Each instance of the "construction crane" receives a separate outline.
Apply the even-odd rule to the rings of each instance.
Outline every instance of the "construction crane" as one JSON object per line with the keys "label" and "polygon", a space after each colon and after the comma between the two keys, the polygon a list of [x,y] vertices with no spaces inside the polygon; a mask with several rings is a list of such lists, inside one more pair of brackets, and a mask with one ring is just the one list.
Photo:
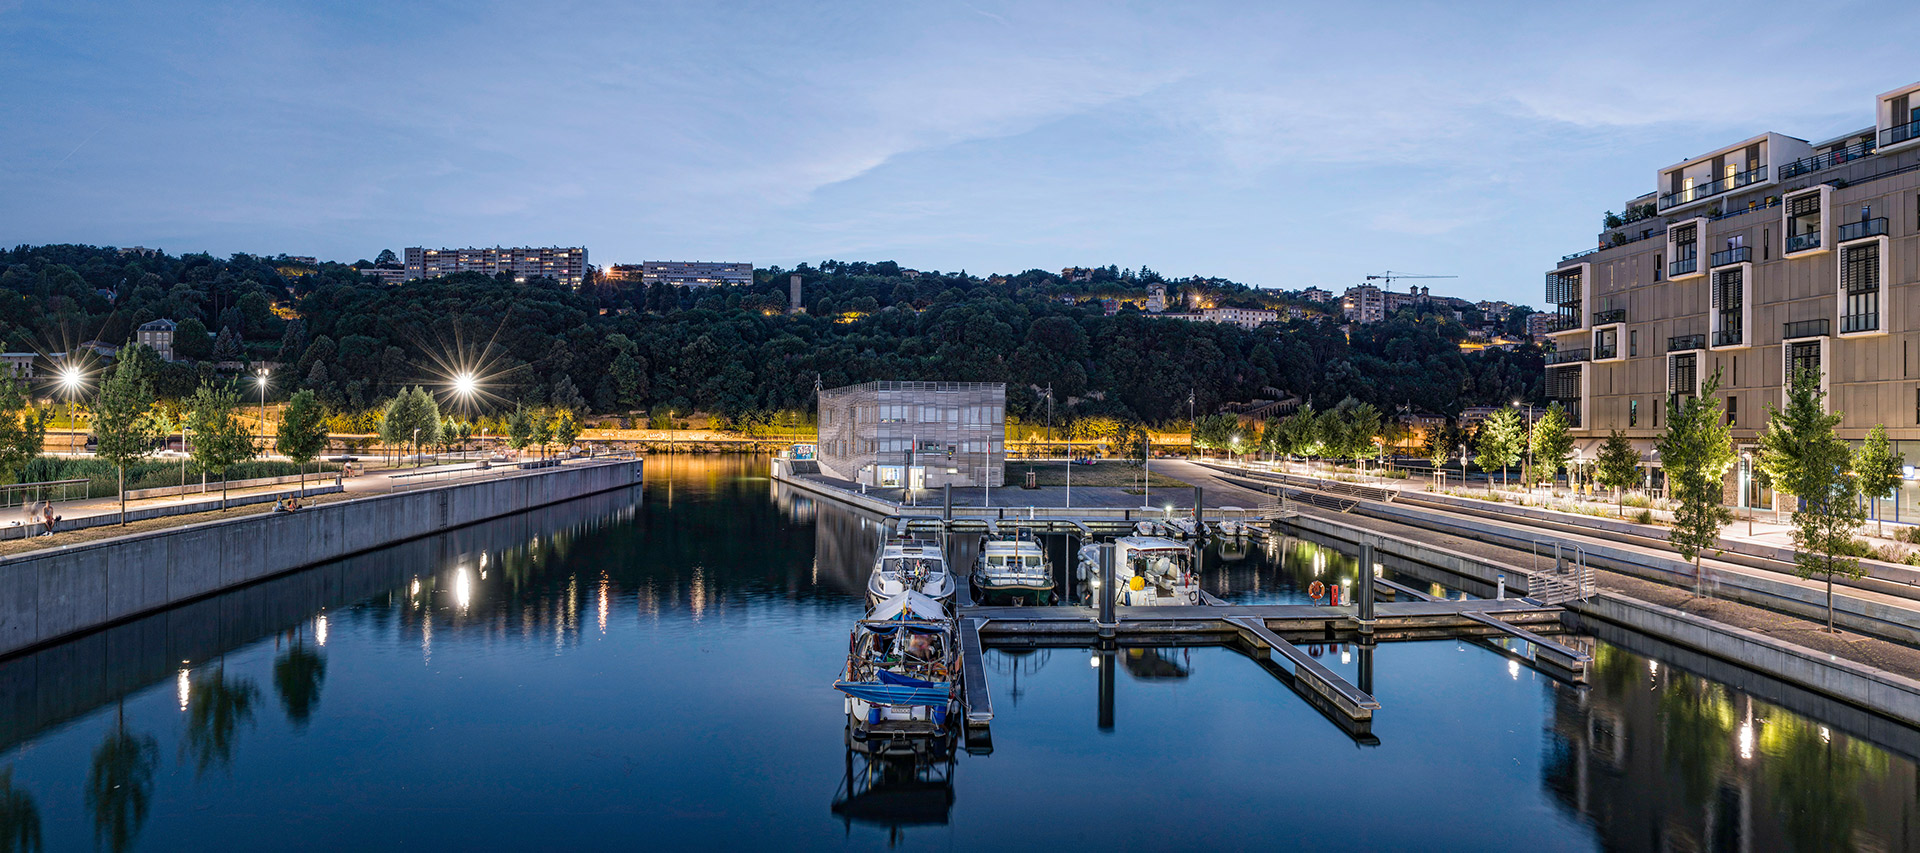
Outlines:
{"label": "construction crane", "polygon": [[1436,275],[1416,274],[1387,271],[1381,274],[1365,275],[1365,281],[1384,281],[1383,290],[1390,291],[1393,281],[1400,279],[1445,279],[1458,278],[1453,275]]}

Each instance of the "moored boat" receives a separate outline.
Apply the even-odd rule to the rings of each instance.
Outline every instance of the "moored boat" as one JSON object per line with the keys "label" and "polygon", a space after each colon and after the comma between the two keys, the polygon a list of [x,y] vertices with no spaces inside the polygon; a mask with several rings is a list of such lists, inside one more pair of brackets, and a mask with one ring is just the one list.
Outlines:
{"label": "moored boat", "polygon": [[853,628],[846,667],[834,687],[844,694],[851,735],[855,740],[946,736],[949,720],[957,708],[959,661],[954,625],[941,602],[908,589],[882,601]]}
{"label": "moored boat", "polygon": [[1089,598],[1103,593],[1113,595],[1116,604],[1126,606],[1177,605],[1200,604],[1199,579],[1195,567],[1193,549],[1185,543],[1170,538],[1130,536],[1113,540],[1115,589],[1102,591],[1100,581],[1100,545],[1090,544],[1081,548],[1076,569],[1076,577],[1090,593]]}
{"label": "moored boat", "polygon": [[881,544],[867,588],[867,602],[870,610],[879,606],[881,602],[905,591],[914,591],[950,607],[955,593],[955,583],[939,544],[935,541],[897,537],[884,540]]}
{"label": "moored boat", "polygon": [[1011,537],[989,537],[984,539],[970,578],[975,602],[984,604],[1047,605],[1054,600],[1054,580],[1044,547],[1028,530],[1021,530]]}

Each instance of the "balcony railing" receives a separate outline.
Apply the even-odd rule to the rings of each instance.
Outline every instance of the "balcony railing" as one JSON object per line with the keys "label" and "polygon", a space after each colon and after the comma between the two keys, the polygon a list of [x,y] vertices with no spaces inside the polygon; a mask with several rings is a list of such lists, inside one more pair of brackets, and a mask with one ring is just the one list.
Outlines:
{"label": "balcony railing", "polygon": [[1756,183],[1768,180],[1768,170],[1765,164],[1761,164],[1755,168],[1703,184],[1697,184],[1691,188],[1664,195],[1659,198],[1658,206],[1661,210],[1698,201]]}
{"label": "balcony railing", "polygon": [[1858,314],[1843,315],[1841,319],[1842,333],[1845,334],[1874,331],[1878,331],[1878,312]]}
{"label": "balcony railing", "polygon": [[1555,315],[1546,322],[1546,332],[1553,333],[1579,328],[1579,323],[1577,317],[1565,315]]}
{"label": "balcony railing", "polygon": [[1779,168],[1778,178],[1782,180],[1822,170],[1871,155],[1875,149],[1875,141],[1869,140],[1837,151],[1829,152],[1794,161]]}
{"label": "balcony railing", "polygon": [[1888,219],[1883,217],[1856,222],[1840,224],[1838,231],[1837,242],[1844,242],[1868,237],[1884,235],[1888,233]]}
{"label": "balcony railing", "polygon": [[1593,325],[1601,325],[1615,323],[1621,323],[1626,321],[1626,308],[1617,308],[1604,311],[1598,311],[1593,313]]}
{"label": "balcony railing", "polygon": [[1551,365],[1589,361],[1590,350],[1586,348],[1561,350],[1546,354],[1544,364]]}
{"label": "balcony railing", "polygon": [[1712,344],[1716,347],[1736,346],[1742,343],[1743,335],[1741,330],[1722,330],[1714,333]]}
{"label": "balcony railing", "polygon": [[1819,248],[1821,244],[1821,233],[1819,229],[1804,234],[1788,236],[1785,245],[1785,252],[1789,254]]}
{"label": "balcony railing", "polygon": [[1696,272],[1698,268],[1698,257],[1674,261],[1669,264],[1669,278],[1676,277]]}
{"label": "balcony railing", "polygon": [[1606,360],[1618,357],[1618,343],[1613,344],[1597,345],[1592,349],[1592,356],[1594,360]]}
{"label": "balcony railing", "polygon": [[1741,246],[1718,252],[1712,253],[1709,266],[1716,267],[1751,261],[1751,252],[1750,247]]}
{"label": "balcony railing", "polygon": [[1681,352],[1705,348],[1706,335],[1702,334],[1692,334],[1694,335],[1675,336],[1669,338],[1667,348],[1669,352]]}
{"label": "balcony railing", "polygon": [[1830,335],[1831,324],[1829,320],[1824,317],[1819,319],[1788,322],[1783,324],[1783,339],[1790,339],[1812,337],[1822,337]]}
{"label": "balcony railing", "polygon": [[1880,133],[1880,144],[1883,146],[1896,144],[1920,137],[1920,121],[1915,121],[1904,124],[1894,126]]}

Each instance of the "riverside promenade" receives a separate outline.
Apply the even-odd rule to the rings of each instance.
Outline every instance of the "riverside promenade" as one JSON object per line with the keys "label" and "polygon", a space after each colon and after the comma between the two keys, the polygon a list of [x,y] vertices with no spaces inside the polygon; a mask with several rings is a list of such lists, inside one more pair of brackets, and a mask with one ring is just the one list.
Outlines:
{"label": "riverside promenade", "polygon": [[596,493],[637,486],[642,481],[643,461],[633,458],[551,461],[532,468],[506,467],[459,476],[444,470],[439,481],[370,475],[358,489],[294,513],[276,513],[259,506],[228,509],[226,517],[105,537],[99,528],[13,544],[48,542],[48,546],[0,558],[0,656],[5,656],[171,606],[320,563],[458,527]]}

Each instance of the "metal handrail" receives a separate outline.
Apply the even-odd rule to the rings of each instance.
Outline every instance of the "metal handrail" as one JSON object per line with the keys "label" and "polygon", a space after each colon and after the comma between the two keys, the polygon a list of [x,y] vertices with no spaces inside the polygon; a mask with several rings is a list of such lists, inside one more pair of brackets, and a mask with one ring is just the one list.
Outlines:
{"label": "metal handrail", "polygon": [[1691,335],[1675,336],[1668,338],[1668,352],[1678,352],[1701,349],[1705,347],[1706,336],[1702,334],[1693,334]]}
{"label": "metal handrail", "polygon": [[1626,318],[1626,308],[1617,308],[1604,311],[1593,312],[1593,324],[1598,325],[1625,322]]}
{"label": "metal handrail", "polygon": [[1920,121],[1911,121],[1904,124],[1891,127],[1880,133],[1880,145],[1890,145],[1900,143],[1916,138],[1920,138]]}
{"label": "metal handrail", "polygon": [[1783,180],[1800,175],[1822,170],[1850,161],[1863,158],[1873,153],[1876,146],[1875,140],[1868,140],[1836,151],[1824,153],[1801,159],[1779,167],[1778,178]]}
{"label": "metal handrail", "polygon": [[1710,256],[1710,266],[1715,267],[1751,261],[1751,252],[1750,247],[1741,246],[1714,253]]}
{"label": "metal handrail", "polygon": [[1821,244],[1821,230],[1815,230],[1804,234],[1787,236],[1784,252],[1790,253],[1818,248]]}
{"label": "metal handrail", "polygon": [[1545,357],[1545,364],[1550,365],[1578,362],[1583,362],[1589,360],[1589,349],[1584,348],[1548,353]]}
{"label": "metal handrail", "polygon": [[1698,268],[1698,257],[1674,261],[1669,264],[1669,269],[1668,274],[1670,278],[1681,275],[1696,272]]}
{"label": "metal handrail", "polygon": [[1783,339],[1829,336],[1831,328],[1831,322],[1825,318],[1789,322],[1783,323]]}
{"label": "metal handrail", "polygon": [[1837,242],[1844,242],[1868,237],[1884,235],[1888,233],[1888,220],[1885,216],[1851,223],[1844,223],[1839,226],[1837,238]]}
{"label": "metal handrail", "polygon": [[1672,207],[1696,202],[1755,183],[1767,180],[1768,176],[1767,166],[1763,163],[1754,168],[1687,189],[1661,196],[1658,203],[1659,209],[1663,210]]}

